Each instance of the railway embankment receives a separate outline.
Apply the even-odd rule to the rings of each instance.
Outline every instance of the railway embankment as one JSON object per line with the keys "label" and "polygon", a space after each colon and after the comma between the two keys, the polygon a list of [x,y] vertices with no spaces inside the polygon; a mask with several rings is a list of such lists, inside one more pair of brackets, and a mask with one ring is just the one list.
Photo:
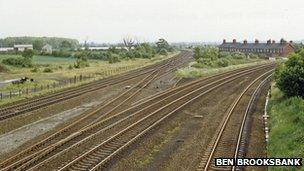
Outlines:
{"label": "railway embankment", "polygon": [[[267,147],[267,152],[268,157],[291,157],[304,158],[304,133],[303,135],[304,129],[303,125],[304,123],[304,99],[299,97],[292,97],[290,98],[284,97],[283,93],[274,85],[272,87],[271,96],[268,107],[268,112],[270,117],[268,121],[269,125],[269,139]],[[270,167],[269,170],[283,170],[287,168],[274,167]],[[302,169],[304,169],[302,165]]]}

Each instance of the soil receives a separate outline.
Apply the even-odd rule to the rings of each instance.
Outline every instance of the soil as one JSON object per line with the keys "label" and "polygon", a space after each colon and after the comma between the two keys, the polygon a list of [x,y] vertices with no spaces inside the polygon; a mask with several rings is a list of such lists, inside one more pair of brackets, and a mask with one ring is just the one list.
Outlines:
{"label": "soil", "polygon": [[[0,145],[5,144],[6,149],[1,151],[0,152],[0,160],[17,153],[19,151],[26,148],[50,135],[56,131],[84,116],[89,111],[94,109],[97,105],[101,105],[114,98],[119,94],[126,91],[125,86],[133,86],[146,76],[146,75],[129,81],[93,92],[84,94],[84,95],[65,101],[40,109],[39,110],[5,120],[0,123]],[[135,101],[143,97],[154,94],[160,90],[164,90],[176,83],[173,80],[174,73],[170,73],[155,80],[136,97]],[[171,83],[161,84],[159,82],[164,82],[169,79]],[[158,85],[161,89],[153,88]],[[65,118],[61,120],[58,118]],[[84,106],[90,106],[88,107],[82,107]]]}
{"label": "soil", "polygon": [[196,170],[196,168],[204,154],[204,149],[206,149],[226,111],[227,111],[231,104],[249,82],[253,80],[253,77],[248,77],[245,79],[239,79],[218,89],[199,99],[180,112],[176,113],[175,117],[172,117],[170,121],[160,127],[148,137],[141,141],[141,143],[136,145],[133,150],[128,151],[127,154],[121,155],[125,157],[119,159],[119,160],[108,168],[112,170]]}
{"label": "soil", "polygon": [[[252,115],[251,133],[250,133],[248,141],[248,144],[246,157],[249,158],[263,158],[267,157],[266,150],[266,145],[264,125],[264,120],[263,116],[265,108],[265,104],[267,93],[269,87],[265,86],[262,90],[260,95],[254,112]],[[246,170],[250,170],[261,171],[267,170],[267,167],[248,167],[244,169]]]}

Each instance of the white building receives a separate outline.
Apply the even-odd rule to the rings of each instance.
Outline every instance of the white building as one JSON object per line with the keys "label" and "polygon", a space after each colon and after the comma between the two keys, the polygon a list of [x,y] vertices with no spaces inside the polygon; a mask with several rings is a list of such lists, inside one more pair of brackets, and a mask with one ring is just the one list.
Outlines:
{"label": "white building", "polygon": [[33,45],[31,44],[20,44],[18,45],[14,45],[14,50],[23,52],[24,50],[29,49],[33,50]]}
{"label": "white building", "polygon": [[42,52],[48,54],[52,54],[52,46],[48,44],[44,45],[42,48]]}
{"label": "white building", "polygon": [[0,47],[0,52],[4,52],[13,51],[14,49],[15,48],[5,47]]}

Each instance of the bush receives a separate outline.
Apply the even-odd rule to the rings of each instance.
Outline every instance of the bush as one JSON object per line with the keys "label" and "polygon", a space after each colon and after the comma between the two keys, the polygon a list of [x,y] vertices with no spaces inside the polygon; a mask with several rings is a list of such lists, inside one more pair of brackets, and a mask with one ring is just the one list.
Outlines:
{"label": "bush", "polygon": [[227,67],[229,65],[229,61],[226,59],[219,59],[217,62],[217,66],[222,67]]}
{"label": "bush", "polygon": [[161,49],[159,52],[160,55],[164,55],[167,56],[168,54],[167,50],[165,49]]}
{"label": "bush", "polygon": [[81,52],[77,53],[73,56],[77,59],[74,65],[75,68],[78,68],[89,67],[89,63],[87,57],[88,59],[88,53],[86,52]]}
{"label": "bush", "polygon": [[1,64],[0,65],[0,72],[4,72],[8,71],[8,69],[5,65]]}
{"label": "bush", "polygon": [[276,69],[275,76],[276,82],[278,87],[285,95],[289,97],[296,96],[304,97],[304,55],[302,56],[298,54],[292,54],[291,56],[290,54],[288,61],[284,64],[280,66]]}
{"label": "bush", "polygon": [[69,64],[68,69],[72,70],[74,68],[72,67],[74,66],[70,65]]}
{"label": "bush", "polygon": [[44,68],[43,72],[48,73],[50,73],[54,71],[50,68]]}
{"label": "bush", "polygon": [[112,54],[109,59],[109,63],[111,64],[115,63],[120,62],[119,57],[117,54]]}
{"label": "bush", "polygon": [[3,64],[14,66],[19,67],[30,67],[32,66],[32,62],[31,60],[26,58],[22,58],[18,57],[19,58],[7,58],[3,60],[2,61]]}
{"label": "bush", "polygon": [[50,56],[59,57],[72,57],[73,55],[73,53],[68,51],[63,50],[57,51],[56,50],[51,52],[53,53],[49,55],[52,55]]}
{"label": "bush", "polygon": [[39,72],[39,68],[36,67],[32,69],[31,72],[35,72],[33,73]]}

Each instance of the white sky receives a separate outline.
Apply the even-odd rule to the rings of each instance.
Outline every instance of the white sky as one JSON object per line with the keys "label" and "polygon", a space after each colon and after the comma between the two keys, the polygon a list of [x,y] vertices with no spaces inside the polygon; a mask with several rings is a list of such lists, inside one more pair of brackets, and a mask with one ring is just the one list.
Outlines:
{"label": "white sky", "polygon": [[178,41],[222,41],[223,37],[229,40],[236,37],[239,40],[247,39],[252,41],[256,38],[262,40],[271,39],[279,39],[283,37],[288,40],[300,40],[304,38],[304,0],[290,0],[286,1],[274,0],[148,0],[41,0],[0,0],[0,37],[17,36],[57,36],[75,38],[83,42],[87,36],[89,41],[104,42],[120,42],[125,35],[134,36],[143,41],[154,41],[161,37],[165,38],[171,42]]}

